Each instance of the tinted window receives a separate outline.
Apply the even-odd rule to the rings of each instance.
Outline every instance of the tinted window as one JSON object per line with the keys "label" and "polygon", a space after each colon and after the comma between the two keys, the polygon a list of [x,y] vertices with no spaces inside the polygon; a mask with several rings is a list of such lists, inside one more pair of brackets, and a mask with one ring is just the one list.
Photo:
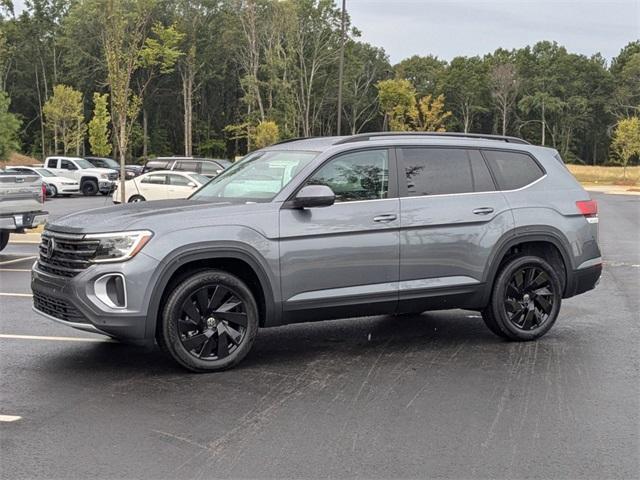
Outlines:
{"label": "tinted window", "polygon": [[71,161],[65,160],[61,160],[61,169],[72,170],[77,170],[77,168]]}
{"label": "tinted window", "polygon": [[369,150],[346,154],[333,159],[314,174],[305,184],[310,185],[327,185],[335,192],[337,202],[380,199],[387,198],[389,173],[388,168],[388,150]]}
{"label": "tinted window", "polygon": [[150,161],[145,164],[144,169],[145,171],[158,170],[162,170],[167,169],[169,165],[169,161],[163,161],[153,160],[155,161]]}
{"label": "tinted window", "polygon": [[166,175],[150,175],[141,180],[141,183],[154,184],[160,185],[165,184],[166,180]]}
{"label": "tinted window", "polygon": [[48,168],[57,168],[57,160],[58,159],[52,158],[48,160],[47,165]]}
{"label": "tinted window", "polygon": [[450,194],[491,191],[495,190],[491,177],[484,161],[479,151],[466,149],[410,148],[403,148],[401,152],[402,163],[405,173],[408,196]]}
{"label": "tinted window", "polygon": [[181,175],[168,175],[170,185],[179,186],[186,186],[190,183],[189,179]]}
{"label": "tinted window", "polygon": [[204,175],[210,175],[214,176],[222,172],[223,171],[223,167],[214,162],[204,161],[201,165],[201,173]]}
{"label": "tinted window", "polygon": [[542,177],[544,173],[538,164],[529,155],[515,152],[493,151],[483,151],[483,152],[501,190],[511,190],[523,187]]}
{"label": "tinted window", "polygon": [[199,162],[191,161],[179,161],[174,168],[176,170],[192,172],[198,172]]}

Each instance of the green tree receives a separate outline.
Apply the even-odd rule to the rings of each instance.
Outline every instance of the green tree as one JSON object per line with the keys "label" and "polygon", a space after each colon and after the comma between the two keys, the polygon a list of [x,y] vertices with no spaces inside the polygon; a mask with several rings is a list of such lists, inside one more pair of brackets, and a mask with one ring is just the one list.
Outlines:
{"label": "green tree", "polygon": [[94,104],[93,116],[88,125],[89,141],[92,153],[99,156],[107,156],[111,154],[112,146],[110,139],[110,130],[109,125],[111,118],[108,109],[108,94],[100,94],[96,92],[93,96]]}
{"label": "green tree", "polygon": [[[80,146],[83,140],[86,127],[84,123],[82,93],[66,85],[56,85],[53,90],[53,94],[45,104],[43,108],[47,126],[53,133],[55,139],[59,139],[62,145],[62,151],[65,155],[70,153],[74,147],[77,155],[80,153]],[[54,140],[54,151],[58,153],[58,142]]]}
{"label": "green tree", "polygon": [[385,116],[385,121],[390,131],[407,131],[412,130],[412,126],[418,113],[415,89],[409,80],[403,79],[390,79],[381,81],[376,84],[378,91],[378,97],[381,110]]}
{"label": "green tree", "polygon": [[456,57],[451,62],[444,78],[444,93],[452,111],[466,134],[473,128],[474,120],[478,114],[487,110],[489,84],[487,72],[487,65],[478,57]]}
{"label": "green tree", "polygon": [[424,57],[415,55],[398,63],[394,68],[397,77],[407,79],[413,84],[416,89],[417,93],[420,97],[428,95],[436,96],[440,91],[447,66],[446,62],[430,55]]}
{"label": "green tree", "polygon": [[632,157],[636,157],[640,156],[640,117],[635,116],[633,117],[621,119],[617,124],[613,137],[612,148],[615,153],[614,161],[624,166],[624,177],[626,180],[626,169]]}
{"label": "green tree", "polygon": [[6,93],[0,90],[0,160],[6,160],[10,152],[19,149],[18,133],[21,123],[15,115],[9,112],[10,99]]}

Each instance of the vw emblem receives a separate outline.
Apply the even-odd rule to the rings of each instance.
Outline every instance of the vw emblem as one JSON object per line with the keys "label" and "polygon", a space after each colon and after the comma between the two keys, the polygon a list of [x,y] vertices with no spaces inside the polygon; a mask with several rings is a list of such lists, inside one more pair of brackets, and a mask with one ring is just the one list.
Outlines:
{"label": "vw emblem", "polygon": [[55,248],[55,239],[51,238],[48,243],[47,245],[44,253],[46,258],[50,258],[53,256]]}

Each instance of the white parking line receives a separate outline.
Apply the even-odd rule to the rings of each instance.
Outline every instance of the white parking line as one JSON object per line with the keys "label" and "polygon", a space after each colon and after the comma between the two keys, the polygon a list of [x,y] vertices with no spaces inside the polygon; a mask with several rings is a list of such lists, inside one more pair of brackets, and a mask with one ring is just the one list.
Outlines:
{"label": "white parking line", "polygon": [[16,259],[9,260],[0,262],[0,265],[7,265],[24,261],[35,259],[38,257],[36,256],[27,256],[29,257],[24,257]]}
{"label": "white parking line", "polygon": [[34,296],[32,294],[22,293],[4,293],[0,292],[0,296],[6,296],[25,297],[30,297]]}
{"label": "white parking line", "polygon": [[0,339],[10,339],[33,340],[60,341],[81,342],[114,342],[114,340],[110,338],[93,338],[71,337],[43,336],[24,335],[8,334],[0,334]]}
{"label": "white parking line", "polygon": [[13,422],[21,419],[22,418],[21,416],[5,415],[0,415],[0,422]]}

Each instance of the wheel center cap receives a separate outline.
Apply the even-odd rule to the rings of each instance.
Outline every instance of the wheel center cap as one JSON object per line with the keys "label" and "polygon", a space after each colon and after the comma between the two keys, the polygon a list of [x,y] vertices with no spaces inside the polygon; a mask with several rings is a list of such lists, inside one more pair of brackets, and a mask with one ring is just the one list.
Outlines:
{"label": "wheel center cap", "polygon": [[206,319],[207,328],[214,328],[217,324],[217,322],[215,318],[214,317],[210,317]]}
{"label": "wheel center cap", "polygon": [[525,294],[523,297],[523,302],[525,303],[529,303],[531,299],[530,295],[529,294]]}

